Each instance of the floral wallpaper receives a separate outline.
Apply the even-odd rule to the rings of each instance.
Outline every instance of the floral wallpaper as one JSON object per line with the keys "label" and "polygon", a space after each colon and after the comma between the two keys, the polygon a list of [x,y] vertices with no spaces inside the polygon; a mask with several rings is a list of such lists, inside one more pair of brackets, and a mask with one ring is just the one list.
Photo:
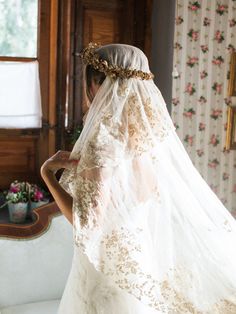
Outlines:
{"label": "floral wallpaper", "polygon": [[205,180],[231,213],[236,217],[236,151],[224,151],[226,135],[227,117],[227,105],[231,103],[231,99],[227,97],[227,89],[228,85],[230,53],[236,50],[236,0],[206,0],[198,1],[176,0],[174,44],[174,64],[177,68],[177,77],[173,78],[172,103],[171,115],[179,136],[183,143],[193,163]]}

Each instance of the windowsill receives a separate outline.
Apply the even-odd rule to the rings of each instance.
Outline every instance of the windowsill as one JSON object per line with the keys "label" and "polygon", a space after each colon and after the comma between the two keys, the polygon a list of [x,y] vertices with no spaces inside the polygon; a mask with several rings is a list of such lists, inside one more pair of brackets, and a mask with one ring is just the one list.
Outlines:
{"label": "windowsill", "polygon": [[29,57],[16,57],[4,56],[0,56],[0,61],[15,62],[30,62],[38,60],[38,59],[34,57],[35,58]]}

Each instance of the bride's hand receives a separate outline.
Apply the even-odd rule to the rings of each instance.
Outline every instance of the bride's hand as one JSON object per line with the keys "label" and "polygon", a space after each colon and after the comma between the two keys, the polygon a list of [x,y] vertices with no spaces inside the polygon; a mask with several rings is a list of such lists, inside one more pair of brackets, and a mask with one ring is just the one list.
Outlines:
{"label": "bride's hand", "polygon": [[54,174],[60,169],[65,168],[70,169],[74,167],[78,164],[79,160],[73,159],[68,160],[71,153],[72,152],[67,151],[63,151],[59,150],[52,156],[47,160],[45,161],[41,167],[40,171],[42,176],[43,176],[49,172],[54,173]]}

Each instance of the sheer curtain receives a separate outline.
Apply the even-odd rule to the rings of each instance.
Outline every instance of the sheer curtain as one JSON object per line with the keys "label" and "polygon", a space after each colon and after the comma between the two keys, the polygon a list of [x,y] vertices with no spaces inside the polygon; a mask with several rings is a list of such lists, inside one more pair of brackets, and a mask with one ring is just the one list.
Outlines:
{"label": "sheer curtain", "polygon": [[0,64],[0,128],[40,128],[42,125],[42,117],[41,98],[39,76],[39,68],[38,61],[28,62],[8,62],[2,61]]}

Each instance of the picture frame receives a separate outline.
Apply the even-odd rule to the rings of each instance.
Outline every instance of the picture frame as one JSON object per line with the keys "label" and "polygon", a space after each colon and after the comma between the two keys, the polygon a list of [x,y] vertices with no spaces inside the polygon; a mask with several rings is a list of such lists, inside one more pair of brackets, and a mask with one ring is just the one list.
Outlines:
{"label": "picture frame", "polygon": [[231,99],[231,103],[228,105],[227,112],[227,124],[226,137],[225,150],[236,150],[236,52],[231,53],[230,62],[230,68],[228,90],[228,97],[232,98]]}
{"label": "picture frame", "polygon": [[231,106],[228,106],[227,119],[227,125],[226,138],[226,142],[225,149],[228,150],[236,150],[236,105],[235,107]]}
{"label": "picture frame", "polygon": [[229,97],[233,97],[236,96],[236,51],[231,53],[230,62],[230,69],[228,89],[228,95]]}

